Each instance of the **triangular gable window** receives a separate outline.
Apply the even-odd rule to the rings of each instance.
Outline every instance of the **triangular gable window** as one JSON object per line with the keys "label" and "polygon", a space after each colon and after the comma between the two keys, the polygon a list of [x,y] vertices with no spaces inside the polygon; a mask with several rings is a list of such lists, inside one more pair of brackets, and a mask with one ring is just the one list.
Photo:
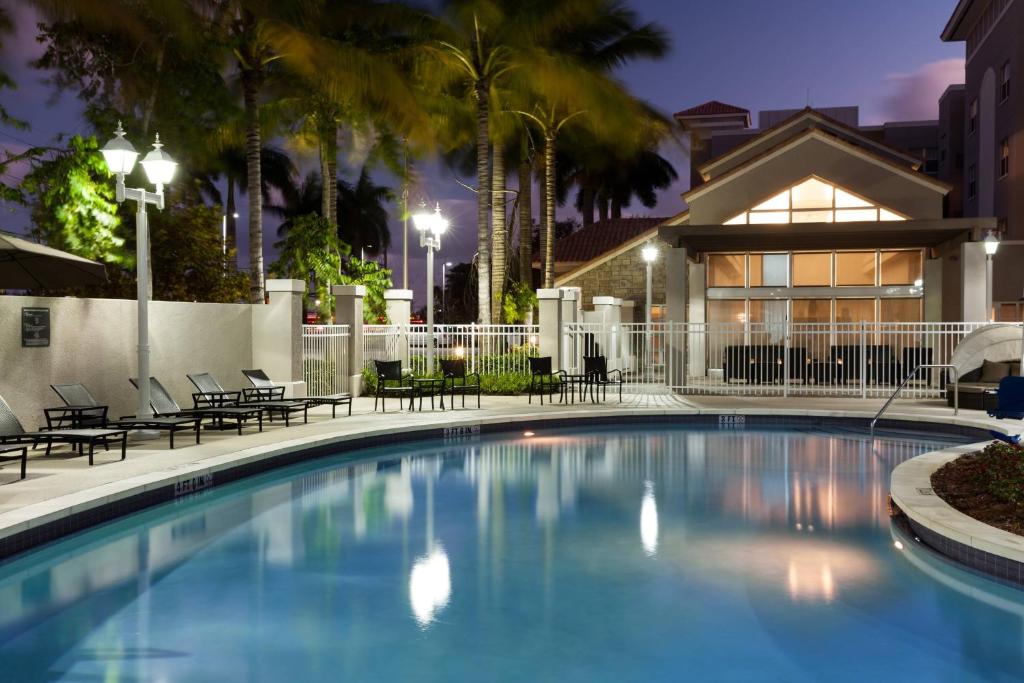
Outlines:
{"label": "triangular gable window", "polygon": [[867,200],[844,189],[815,177],[811,177],[744,212],[726,221],[726,225],[740,224],[842,222],[900,221],[908,218],[889,209],[878,206]]}

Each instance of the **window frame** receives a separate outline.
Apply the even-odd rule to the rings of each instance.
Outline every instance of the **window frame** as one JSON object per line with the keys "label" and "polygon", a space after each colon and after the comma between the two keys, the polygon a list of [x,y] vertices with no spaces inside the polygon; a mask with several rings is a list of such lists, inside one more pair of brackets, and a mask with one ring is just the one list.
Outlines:
{"label": "window frame", "polygon": [[999,105],[1003,104],[1009,100],[1010,90],[1010,61],[1006,60],[1001,67],[1000,72],[1000,96]]}
{"label": "window frame", "polygon": [[977,132],[977,128],[979,109],[978,98],[973,98],[969,105],[968,112],[968,135],[973,135]]}
{"label": "window frame", "polygon": [[970,164],[967,169],[967,199],[974,199],[977,194],[977,170],[975,164]]}
{"label": "window frame", "polygon": [[999,165],[997,179],[1000,180],[1005,179],[1009,174],[1010,151],[1009,144],[1009,137],[1004,137],[999,144],[999,150],[998,161]]}

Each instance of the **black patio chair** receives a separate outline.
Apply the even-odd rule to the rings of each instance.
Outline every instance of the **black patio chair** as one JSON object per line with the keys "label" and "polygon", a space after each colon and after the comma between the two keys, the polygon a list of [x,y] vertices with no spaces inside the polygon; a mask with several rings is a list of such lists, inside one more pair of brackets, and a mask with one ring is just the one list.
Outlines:
{"label": "black patio chair", "polygon": [[[284,398],[285,387],[276,385],[262,369],[241,370],[243,374],[253,386],[243,389],[243,396],[246,401],[284,401],[293,400]],[[332,409],[332,418],[336,418],[336,409],[340,404],[348,407],[348,415],[351,416],[352,406],[352,395],[348,392],[328,395],[306,396],[296,400],[302,400],[311,406],[330,405]]]}
{"label": "black patio chair", "polygon": [[126,458],[127,429],[106,429],[98,428],[43,430],[34,432],[27,432],[4,399],[0,396],[0,444],[37,445],[41,442],[46,442],[46,452],[49,456],[53,443],[65,443],[77,448],[80,455],[83,451],[83,447],[88,446],[89,465],[94,465],[94,451],[97,444],[103,445],[108,451],[110,443],[121,443],[121,461]]}
{"label": "black patio chair", "polygon": [[[255,418],[258,422],[259,431],[263,432],[263,414],[266,410],[260,406],[196,407],[189,409],[182,409],[165,388],[155,377],[150,377],[150,405],[156,417],[172,417],[187,416],[207,418],[221,424],[225,419],[234,421],[237,427],[237,433],[241,436],[244,423]],[[129,378],[131,383],[138,389],[138,378]]]}
{"label": "black patio chair", "polygon": [[386,400],[387,396],[398,397],[400,400],[407,396],[410,400],[410,410],[413,410],[414,389],[411,375],[407,377],[402,374],[401,361],[382,361],[374,360],[377,378],[374,409],[377,409],[378,399],[381,404],[382,412],[386,412]]}
{"label": "black patio chair", "polygon": [[108,406],[100,404],[83,384],[55,384],[50,386],[67,405],[62,408],[50,408],[45,410],[48,428],[63,428],[70,426],[74,428],[93,427],[120,427],[128,429],[149,429],[169,432],[169,447],[173,450],[175,434],[180,431],[194,431],[196,444],[200,444],[201,416],[160,417],[140,418],[130,415],[111,420],[107,419]]}
{"label": "black patio chair", "polygon": [[557,389],[561,394],[565,387],[565,371],[559,370],[556,374],[552,370],[552,357],[529,357],[528,359],[531,374],[528,395],[528,403],[532,403],[532,397],[536,394],[540,396],[541,405],[543,405],[545,392],[547,393],[550,401]]}
{"label": "black patio chair", "polygon": [[621,371],[617,369],[607,370],[607,358],[603,356],[584,356],[584,373],[587,377],[587,382],[590,386],[592,400],[595,400],[595,391],[602,392],[602,401],[607,399],[607,386],[617,386],[620,404],[622,400],[622,389],[624,382]]}
{"label": "black patio chair", "polygon": [[301,400],[251,397],[245,396],[242,391],[225,390],[210,373],[193,373],[186,376],[199,391],[192,394],[194,407],[260,407],[265,408],[271,423],[275,412],[280,413],[285,422],[286,426],[290,426],[290,418],[293,413],[302,413],[304,423],[308,423],[308,402]]}
{"label": "black patio chair", "polygon": [[[481,386],[479,373],[467,373],[465,361],[461,359],[441,359],[440,364],[443,377],[445,381],[445,388],[452,397],[452,405],[454,409],[454,398],[456,394],[462,394],[462,407],[465,407],[465,396],[475,394],[478,402],[478,410],[481,406]],[[469,378],[475,378],[475,382],[468,382]]]}
{"label": "black patio chair", "polygon": [[[22,446],[14,445],[12,446],[0,446],[0,462],[9,461],[20,461],[20,479],[25,479],[27,475],[27,458],[28,446]],[[17,455],[10,455],[13,453]]]}

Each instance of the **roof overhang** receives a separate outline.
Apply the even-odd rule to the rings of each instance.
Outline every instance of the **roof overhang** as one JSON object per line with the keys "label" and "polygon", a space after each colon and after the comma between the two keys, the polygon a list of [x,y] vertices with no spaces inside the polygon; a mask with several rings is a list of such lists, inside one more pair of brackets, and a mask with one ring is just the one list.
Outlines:
{"label": "roof overhang", "polygon": [[974,0],[959,0],[941,34],[941,40],[948,42],[966,40],[966,33],[969,27],[964,21],[974,5]]}
{"label": "roof overhang", "polygon": [[675,247],[684,247],[695,253],[734,251],[797,251],[843,249],[914,248],[936,247],[959,237],[970,237],[974,232],[996,229],[997,218],[971,218],[872,222],[776,224],[748,225],[695,225],[661,226],[658,234],[662,240]]}

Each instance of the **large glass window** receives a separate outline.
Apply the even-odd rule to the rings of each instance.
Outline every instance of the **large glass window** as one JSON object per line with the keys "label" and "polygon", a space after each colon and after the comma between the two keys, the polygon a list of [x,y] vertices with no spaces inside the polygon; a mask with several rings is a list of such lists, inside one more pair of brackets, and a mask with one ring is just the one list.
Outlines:
{"label": "large glass window", "polygon": [[837,323],[844,323],[875,322],[875,299],[870,299],[836,299],[835,306],[835,319]]}
{"label": "large glass window", "polygon": [[789,254],[749,254],[749,287],[784,287],[788,285]]}
{"label": "large glass window", "polygon": [[875,250],[867,252],[837,252],[836,257],[836,286],[874,286],[876,279],[876,270],[875,266],[876,254]]}
{"label": "large glass window", "polygon": [[922,279],[922,254],[918,249],[908,251],[882,251],[880,255],[880,285],[884,286],[903,285],[913,285]]}
{"label": "large glass window", "polygon": [[710,254],[707,259],[707,278],[709,287],[745,287],[745,254]]}
{"label": "large glass window", "polygon": [[792,302],[792,318],[795,323],[831,323],[832,299],[794,299]]}
{"label": "large glass window", "polygon": [[879,315],[880,322],[920,322],[922,317],[921,302],[923,301],[919,298],[880,298]]}
{"label": "large glass window", "polygon": [[831,286],[831,274],[832,254],[828,252],[812,253],[793,253],[792,258],[792,282],[794,287],[809,286]]}
{"label": "large glass window", "polygon": [[795,223],[905,220],[907,218],[887,208],[877,206],[868,200],[840,187],[815,177],[811,177],[794,186],[761,202],[750,209],[728,220],[723,224],[766,224]]}
{"label": "large glass window", "polygon": [[734,324],[746,322],[746,300],[709,300],[707,306],[708,322],[713,324],[732,323]]}

